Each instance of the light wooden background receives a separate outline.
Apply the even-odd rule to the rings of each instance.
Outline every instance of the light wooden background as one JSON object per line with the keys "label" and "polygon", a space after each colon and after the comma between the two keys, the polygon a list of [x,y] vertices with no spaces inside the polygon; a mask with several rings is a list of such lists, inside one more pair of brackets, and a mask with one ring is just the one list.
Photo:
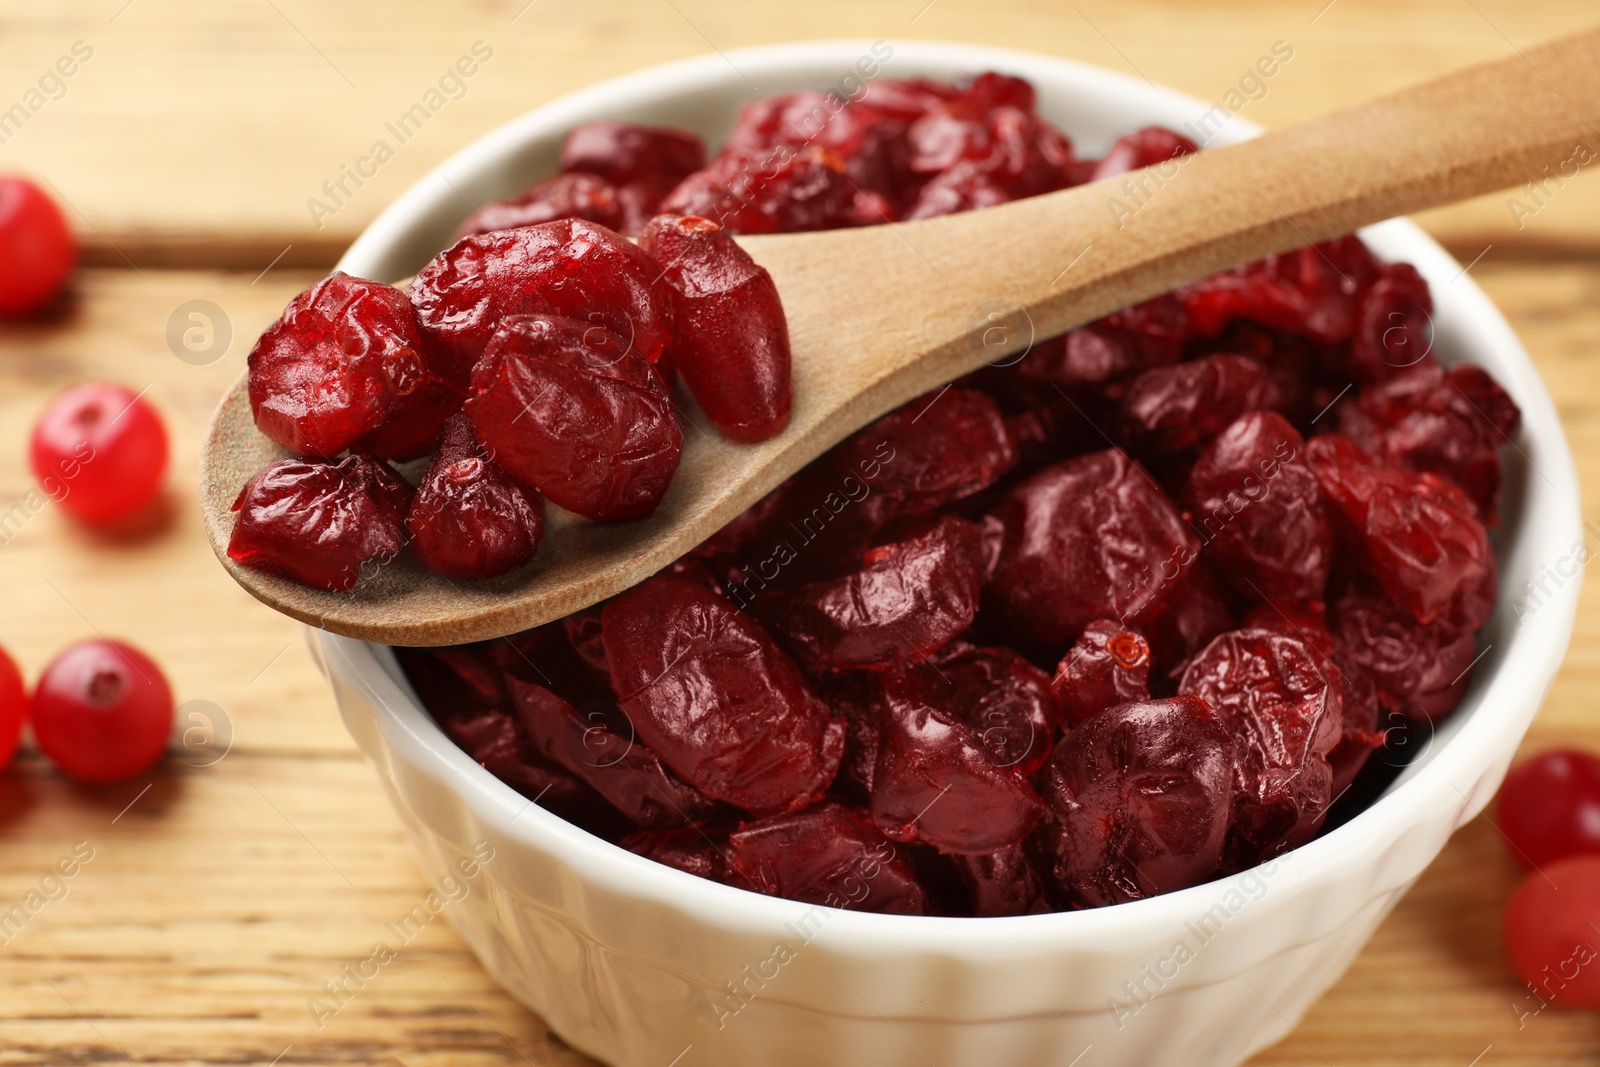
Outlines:
{"label": "light wooden background", "polygon": [[[339,4],[291,0],[86,0],[75,4],[0,2],[0,112],[19,100],[79,40],[94,56],[0,145],[0,168],[44,177],[69,206],[88,258],[70,300],[45,322],[0,325],[0,513],[29,491],[25,437],[51,392],[90,375],[148,388],[173,432],[176,459],[163,509],[113,534],[87,532],[47,507],[0,547],[0,639],[34,675],[62,644],[97,632],[133,638],[166,665],[181,701],[212,701],[232,724],[232,750],[207,768],[172,757],[153,775],[100,791],[71,786],[28,750],[0,781],[0,903],[17,901],[80,840],[95,856],[0,954],[0,1064],[562,1064],[586,1062],[493,986],[448,927],[436,923],[319,1032],[305,1001],[424,893],[388,806],[342,728],[294,627],[235,588],[208,554],[193,496],[198,440],[211,406],[241,367],[251,338],[395,195],[435,162],[492,127],[563,92],[640,66],[717,49],[814,37],[946,38],[1041,50],[1136,73],[1214,100],[1276,39],[1291,42],[1297,55],[1247,115],[1277,125],[1582,25],[1600,12],[1584,0],[1213,0],[824,0],[776,5],[726,0],[476,0]],[[1336,988],[1262,1066],[1600,1064],[1600,1016],[1550,1009],[1518,1025],[1519,988],[1498,944],[1499,910],[1516,877],[1491,824],[1481,819],[1462,832]],[[1573,183],[1519,230],[1500,197],[1433,214],[1422,220],[1459,254],[1515,323],[1555,394],[1592,501],[1600,481],[1600,179]],[[480,39],[495,56],[382,170],[318,228],[305,204]],[[1600,743],[1600,592],[1589,589],[1570,655],[1529,744]],[[175,359],[164,336],[173,309],[190,300],[214,301],[235,332],[227,355],[201,368]]]}

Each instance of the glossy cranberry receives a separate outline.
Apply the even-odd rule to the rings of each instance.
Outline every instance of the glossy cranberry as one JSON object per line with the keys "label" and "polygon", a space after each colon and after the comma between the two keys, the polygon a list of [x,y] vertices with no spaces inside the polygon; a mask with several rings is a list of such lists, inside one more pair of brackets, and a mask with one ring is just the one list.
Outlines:
{"label": "glossy cranberry", "polygon": [[386,465],[366,455],[352,455],[337,463],[294,459],[278,460],[254,475],[241,490],[232,508],[238,515],[229,541],[228,556],[241,565],[290,576],[303,584],[339,591],[351,589],[368,569],[380,567],[398,556],[405,543],[403,526],[413,490]]}
{"label": "glossy cranberry", "polygon": [[120,385],[94,382],[74,386],[53,399],[35,423],[30,442],[30,462],[43,493],[81,521],[104,524],[127,516],[150,502],[160,491],[168,461],[167,432],[153,407],[138,394]]}
{"label": "glossy cranberry", "polygon": [[681,455],[682,438],[668,393],[649,363],[623,340],[603,328],[560,317],[529,315],[503,318],[473,373],[472,391],[465,408],[479,439],[493,451],[495,462],[560,506],[594,520],[638,519],[652,513],[669,485]]}
{"label": "glossy cranberry", "polygon": [[680,180],[705,165],[705,146],[697,135],[683,130],[611,121],[591,121],[573,128],[564,139],[560,162],[562,172],[581,172],[598,176],[616,185],[659,178]]}
{"label": "glossy cranberry", "polygon": [[124,642],[92,639],[72,646],[56,657],[40,675],[30,702],[29,715],[33,736],[43,754],[67,775],[83,781],[98,783],[122,780],[145,771],[159,759],[165,749],[172,721],[173,697],[162,671],[148,656]]}
{"label": "glossy cranberry", "polygon": [[1361,554],[1366,569],[1400,607],[1425,624],[1441,618],[1460,631],[1474,631],[1486,621],[1494,608],[1497,565],[1486,530],[1470,500],[1453,484],[1428,473],[1419,474],[1379,465],[1340,434],[1315,438],[1306,446],[1306,457],[1339,521],[1342,536]]}
{"label": "glossy cranberry", "polygon": [[1049,756],[1062,723],[1062,707],[1051,687],[1050,677],[1011,648],[980,648],[956,642],[916,669],[914,675],[922,699],[972,729],[998,766],[1014,768],[1026,778],[1038,770]]}
{"label": "glossy cranberry", "polygon": [[77,243],[62,214],[52,199],[30,180],[14,176],[0,177],[0,316],[19,316],[38,310],[60,292],[69,279],[77,258]]}
{"label": "glossy cranberry", "polygon": [[816,676],[814,682],[816,692],[833,714],[844,719],[846,726],[846,742],[838,774],[833,785],[834,794],[853,803],[865,805],[871,793],[881,741],[884,700],[882,672],[843,671]]}
{"label": "glossy cranberry", "polygon": [[1178,292],[1198,333],[1214,336],[1238,318],[1272,328],[1296,333],[1326,344],[1348,340],[1356,329],[1357,310],[1363,294],[1375,281],[1379,269],[1359,239],[1348,237],[1272,256],[1180,288]]}
{"label": "glossy cranberry", "polygon": [[1497,824],[1507,839],[1510,852],[1522,865],[1540,869],[1555,861],[1578,855],[1600,855],[1600,759],[1588,752],[1572,749],[1553,749],[1520,761],[1507,775],[1499,793]]}
{"label": "glossy cranberry", "polygon": [[904,212],[904,218],[909,221],[945,216],[997,206],[1015,199],[996,179],[979,165],[969,161],[961,161],[934,176],[922,186],[916,198]]}
{"label": "glossy cranberry", "polygon": [[562,220],[462,238],[423,267],[407,289],[425,331],[438,340],[449,354],[456,377],[466,379],[505,317],[525,315],[563,316],[596,326],[618,338],[624,347],[655,364],[671,344],[672,308],[668,290],[654,284],[660,270],[647,255],[611,230],[581,219]]}
{"label": "glossy cranberry", "polygon": [[543,503],[538,494],[516,482],[488,455],[473,435],[471,424],[464,415],[455,415],[445,424],[437,450],[421,480],[407,514],[407,527],[419,558],[433,571],[449,578],[471,581],[495,577],[519,567],[533,556],[543,533]]}
{"label": "glossy cranberry", "polygon": [[1033,88],[1020,80],[985,72],[978,77],[966,91],[915,120],[907,132],[910,170],[916,174],[938,175],[966,163],[1011,196],[1030,196],[1066,186],[1073,155],[1071,143],[1059,130],[1033,115]]}
{"label": "glossy cranberry", "polygon": [[703,819],[712,812],[714,805],[667,770],[658,756],[636,737],[631,721],[610,703],[593,703],[580,710],[545,687],[512,678],[509,682],[515,716],[543,756],[582,779],[636,825],[647,828],[683,825]]}
{"label": "glossy cranberry", "polygon": [[1238,866],[1249,866],[1308,841],[1320,827],[1332,798],[1332,768],[1327,759],[1342,738],[1343,720],[1340,688],[1326,676],[1317,656],[1300,638],[1264,629],[1241,629],[1219,636],[1189,664],[1178,687],[1181,694],[1200,697],[1218,712],[1236,743],[1235,806],[1229,844],[1230,859]]}
{"label": "glossy cranberry", "polygon": [[1129,385],[1121,403],[1124,432],[1141,452],[1165,455],[1202,447],[1245,412],[1270,407],[1273,396],[1264,366],[1251,359],[1234,354],[1216,354],[1186,362],[1151,369],[1139,375]]}
{"label": "glossy cranberry", "polygon": [[1169,161],[1198,152],[1198,147],[1192,140],[1164,127],[1150,126],[1120,137],[1096,166],[1092,174],[1092,180],[1100,180]]}
{"label": "glossy cranberry", "polygon": [[9,764],[19,744],[24,721],[27,715],[28,697],[22,673],[9,654],[0,648],[0,772]]}
{"label": "glossy cranberry", "polygon": [[978,608],[982,560],[979,533],[970,522],[947,515],[904,536],[869,550],[858,569],[838,578],[805,584],[787,593],[764,616],[807,668],[814,671],[846,669],[887,669],[903,662],[925,659],[971,625]]}
{"label": "glossy cranberry", "polygon": [[1422,625],[1380,590],[1362,585],[1342,594],[1333,606],[1334,630],[1348,658],[1368,673],[1377,686],[1380,702],[1389,710],[1436,720],[1454,709],[1466,687],[1476,655],[1476,640],[1472,631],[1460,632],[1443,619]]}
{"label": "glossy cranberry", "polygon": [[389,286],[337,272],[296,296],[278,319],[259,338],[249,356],[249,395],[257,427],[272,440],[297,453],[327,458],[353,447],[387,457],[407,458],[430,449],[444,419],[459,405],[460,390],[443,378],[444,369],[423,337],[414,311],[403,293]]}
{"label": "glossy cranberry", "polygon": [[960,878],[967,888],[971,915],[978,917],[994,917],[1045,913],[1053,910],[1044,880],[1021,846],[1016,846],[985,854],[953,856]]}
{"label": "glossy cranberry", "polygon": [[622,839],[619,843],[623,848],[654,861],[701,878],[753,890],[753,886],[730,865],[728,834],[697,826],[641,830]]}
{"label": "glossy cranberry", "polygon": [[1069,725],[1074,728],[1110,707],[1148,699],[1150,694],[1149,678],[1152,658],[1150,646],[1143,634],[1114,620],[1096,620],[1088,625],[1057,666],[1051,687]]}
{"label": "glossy cranberry", "polygon": [[1507,903],[1504,918],[1504,936],[1511,963],[1528,987],[1525,1000],[1512,1004],[1517,1011],[1537,1011],[1549,1002],[1583,1008],[1600,1008],[1600,951],[1596,947],[1595,927],[1600,921],[1600,857],[1576,856],[1556,862],[1524,878]]}
{"label": "glossy cranberry", "polygon": [[723,152],[759,152],[780,147],[799,149],[815,143],[842,162],[844,174],[857,188],[896,199],[906,178],[903,143],[906,120],[886,113],[864,99],[847,101],[836,94],[804,89],[756,101],[743,107],[724,145]]}
{"label": "glossy cranberry", "polygon": [[1506,392],[1481,368],[1468,364],[1447,370],[1430,358],[1383,381],[1362,389],[1354,402],[1339,405],[1339,429],[1365,451],[1390,466],[1434,473],[1451,480],[1472,499],[1486,525],[1494,522],[1501,476],[1498,448],[1511,441],[1521,424],[1520,410]]}
{"label": "glossy cranberry", "polygon": [[830,803],[804,812],[776,816],[743,826],[729,838],[732,867],[760,892],[802,902],[846,909],[901,914],[924,914],[927,905],[926,894],[910,868],[861,811]]}
{"label": "glossy cranberry", "polygon": [[735,151],[722,154],[703,169],[685,179],[659,204],[661,213],[707,217],[731,233],[754,234],[821,230],[856,224],[856,194],[845,174],[843,161],[823,147],[814,145],[799,149],[787,148]]}
{"label": "glossy cranberry", "polygon": [[820,796],[836,774],[844,742],[844,722],[831,718],[795,665],[756,622],[702,584],[677,576],[658,576],[609,600],[602,613],[603,639],[614,692],[641,739],[684,781],[708,796],[729,802],[757,815],[799,810]]}
{"label": "glossy cranberry", "polygon": [[1144,628],[1151,647],[1155,673],[1175,678],[1180,674],[1183,663],[1223,632],[1236,628],[1237,619],[1224,597],[1224,590],[1205,560],[1196,561],[1174,585],[1162,610]]}
{"label": "glossy cranberry", "polygon": [[1232,812],[1236,766],[1235,743],[1224,717],[1194,695],[1122,704],[1098,714],[1073,731],[1057,749],[1047,769],[1043,791],[1050,813],[1041,835],[1053,856],[1055,880],[1079,905],[1096,906],[1138,899],[1200,883],[1218,869]]}
{"label": "glossy cranberry", "polygon": [[1115,618],[1137,624],[1156,615],[1198,553],[1198,543],[1168,498],[1143,469],[1115,449],[1076,458],[1042,470],[1013,488],[992,513],[1003,523],[1004,535],[994,576],[986,590],[1016,633],[1032,641],[1058,643],[1070,640],[1095,619]]}
{"label": "glossy cranberry", "polygon": [[1346,367],[1358,382],[1381,381],[1402,369],[1416,365],[1428,357],[1432,348],[1432,299],[1427,283],[1414,268],[1407,264],[1388,264],[1380,267],[1377,279],[1363,294],[1357,307]]}
{"label": "glossy cranberry", "polygon": [[1002,760],[984,746],[980,733],[928,702],[919,679],[892,676],[886,680],[881,745],[874,775],[870,808],[874,823],[887,837],[904,842],[922,841],[948,853],[986,853],[1019,844],[1035,826],[1042,809],[1039,799],[1015,767],[1001,766]]}
{"label": "glossy cranberry", "polygon": [[1236,420],[1207,447],[1191,471],[1182,498],[1215,571],[1248,599],[1297,603],[1322,600],[1335,554],[1332,527],[1323,505],[1317,478],[1305,461],[1305,442],[1289,422],[1274,412],[1249,412]]}
{"label": "glossy cranberry", "polygon": [[436,714],[444,732],[478,764],[522,795],[564,818],[581,822],[593,832],[614,831],[621,821],[605,816],[612,808],[583,781],[542,756],[519,723],[506,710],[495,708],[490,710]]}
{"label": "glossy cranberry", "polygon": [[624,208],[617,189],[605,179],[589,173],[569,173],[555,176],[537,184],[518,196],[491,204],[477,211],[464,222],[457,234],[458,238],[572,218],[581,219],[619,231],[625,231]]}
{"label": "glossy cranberry", "polygon": [[775,435],[786,426],[792,404],[791,356],[786,318],[775,286],[768,272],[757,264],[717,224],[703,218],[662,215],[648,223],[640,237],[640,247],[662,267],[664,281],[674,290],[677,340],[674,350],[676,368],[698,403],[721,432],[737,442],[756,442]]}

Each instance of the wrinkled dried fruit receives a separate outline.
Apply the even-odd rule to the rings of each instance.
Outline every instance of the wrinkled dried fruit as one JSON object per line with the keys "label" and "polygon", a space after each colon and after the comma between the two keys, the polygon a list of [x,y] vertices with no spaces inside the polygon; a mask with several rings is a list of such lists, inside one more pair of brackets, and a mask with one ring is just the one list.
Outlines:
{"label": "wrinkled dried fruit", "polygon": [[1392,598],[1373,588],[1352,588],[1336,601],[1332,610],[1334,630],[1351,660],[1369,673],[1377,687],[1382,706],[1399,713],[1437,720],[1455,707],[1470,678],[1470,670],[1476,658],[1476,641],[1473,630],[1460,631],[1442,618],[1427,624],[1418,623],[1413,615],[1398,608]]}
{"label": "wrinkled dried fruit", "polygon": [[591,121],[572,128],[564,140],[560,163],[562,172],[581,172],[598,176],[617,186],[645,180],[668,178],[677,181],[701,168],[705,162],[705,146],[697,135],[683,130],[610,121]]}
{"label": "wrinkled dried fruit", "polygon": [[543,503],[538,494],[514,481],[479,445],[465,416],[457,415],[446,423],[437,450],[422,479],[407,515],[407,526],[419,557],[434,572],[456,579],[475,580],[491,578],[522,566],[536,551],[543,531]]}
{"label": "wrinkled dried fruit", "polygon": [[702,584],[677,576],[658,576],[609,600],[602,613],[603,639],[614,691],[638,734],[679,777],[703,793],[760,815],[799,810],[821,796],[836,774],[844,742],[844,722],[830,717],[795,665],[758,624]]}
{"label": "wrinkled dried fruit", "polygon": [[1075,728],[1110,707],[1149,699],[1150,693],[1151,648],[1143,634],[1114,620],[1096,620],[1088,625],[1060,662],[1051,685],[1069,726]]}
{"label": "wrinkled dried fruit", "polygon": [[1198,147],[1191,139],[1163,127],[1151,126],[1120,137],[1096,166],[1092,174],[1092,180],[1100,180],[1180,158],[1198,152]]}
{"label": "wrinkled dried fruit", "polygon": [[991,917],[1046,913],[1053,910],[1043,880],[1021,847],[1013,847],[986,854],[954,856],[959,874],[968,891],[971,914],[978,917]]}
{"label": "wrinkled dried fruit", "polygon": [[925,892],[892,844],[879,834],[862,812],[835,803],[802,812],[777,816],[743,826],[730,837],[731,866],[760,892],[798,901],[845,909],[901,914],[924,914],[927,905]]}
{"label": "wrinkled dried fruit", "polygon": [[527,316],[503,318],[473,374],[472,394],[464,407],[480,439],[493,450],[495,460],[516,478],[533,486],[558,505],[594,520],[637,519],[652,513],[669,485],[681,455],[682,438],[667,390],[644,358],[607,330],[557,316]]}
{"label": "wrinkled dried fruit", "polygon": [[640,247],[662,267],[662,277],[674,292],[677,332],[673,361],[688,388],[717,428],[734,441],[755,442],[775,435],[787,424],[792,403],[791,358],[786,317],[771,276],[714,223],[702,218],[662,215],[649,222],[640,238]]}
{"label": "wrinkled dried fruit", "polygon": [[814,145],[797,151],[787,148],[735,151],[720,155],[706,167],[687,177],[658,206],[662,213],[710,218],[731,233],[754,234],[822,230],[857,224],[857,196],[843,170],[843,163],[824,147]]}
{"label": "wrinkled dried fruit", "polygon": [[1270,407],[1273,396],[1264,366],[1246,357],[1232,354],[1217,354],[1143,372],[1129,384],[1122,403],[1123,430],[1138,449],[1161,456],[1202,447],[1245,412]]}
{"label": "wrinkled dried fruit", "polygon": [[354,587],[366,567],[384,564],[397,556],[404,545],[403,525],[413,490],[386,465],[366,455],[352,455],[337,463],[292,459],[277,460],[247,481],[232,507],[238,515],[228,546],[228,556],[241,565],[286,575],[306,584],[339,592]]}
{"label": "wrinkled dried fruit", "polygon": [[491,204],[477,211],[464,222],[457,234],[457,238],[572,218],[581,219],[620,231],[624,228],[623,207],[619,201],[618,192],[608,181],[592,174],[570,173],[558,175],[535,185],[519,196]]}
{"label": "wrinkled dried fruit", "polygon": [[956,642],[913,672],[921,698],[972,729],[997,766],[1014,768],[1025,777],[1031,776],[1047,760],[1063,721],[1061,707],[1051,687],[1050,677],[1015,651],[1005,647],[979,648]]}

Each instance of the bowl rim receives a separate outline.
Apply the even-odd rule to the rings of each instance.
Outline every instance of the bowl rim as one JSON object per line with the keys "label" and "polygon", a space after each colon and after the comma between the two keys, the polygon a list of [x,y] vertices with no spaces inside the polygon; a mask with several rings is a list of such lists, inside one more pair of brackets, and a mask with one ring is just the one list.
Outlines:
{"label": "bowl rim", "polygon": [[[378,728],[412,765],[454,792],[484,826],[564,863],[575,876],[618,894],[684,912],[706,925],[767,935],[816,907],[708,881],[626,851],[537,806],[474,762],[445,735],[411,693],[390,649],[314,630],[327,673],[351,680],[370,696]],[[1286,895],[1313,887],[1413,824],[1403,813],[1454,807],[1456,827],[1483,807],[1479,781],[1506,749],[1505,728],[1520,718],[1525,730],[1562,660],[1574,621],[1582,570],[1511,631],[1503,662],[1490,677],[1475,676],[1451,737],[1425,760],[1413,765],[1372,804],[1342,825],[1272,861],[1272,891]],[[825,64],[834,71],[873,45],[866,40],[827,40],[771,45],[703,55],[633,72],[566,95],[504,124],[443,161],[389,206],[346,252],[337,269],[372,277],[428,218],[460,206],[459,183],[501,164],[535,140],[649,95]],[[1373,244],[1394,248],[1431,280],[1442,319],[1460,320],[1480,351],[1499,353],[1496,375],[1523,407],[1523,442],[1542,462],[1523,457],[1549,487],[1541,490],[1530,477],[1519,523],[1519,551],[1538,551],[1535,560],[1553,560],[1582,532],[1576,471],[1557,412],[1529,357],[1503,316],[1455,259],[1412,222],[1396,219],[1362,231]],[[1036,954],[1044,944],[1115,949],[1190,920],[1262,867],[1158,896],[1101,908],[996,918],[894,915],[827,909],[830,940],[846,952],[916,951],[957,955],[1016,956]],[[1202,113],[1209,105],[1197,98],[1099,67],[1037,53],[935,41],[893,41],[894,57],[947,71],[999,69],[1029,77],[1046,69],[1053,79]],[[1217,139],[1221,143],[1257,135],[1261,128],[1236,115]],[[1511,592],[1502,586],[1495,616],[1503,628]]]}

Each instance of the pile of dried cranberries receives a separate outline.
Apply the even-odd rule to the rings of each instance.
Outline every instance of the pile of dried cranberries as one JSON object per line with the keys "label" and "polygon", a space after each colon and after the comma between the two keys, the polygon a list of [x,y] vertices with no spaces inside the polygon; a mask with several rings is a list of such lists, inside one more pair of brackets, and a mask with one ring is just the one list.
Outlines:
{"label": "pile of dried cranberries", "polygon": [[[1411,266],[1377,263],[1358,239],[1344,238],[1240,267],[1115,314],[915,401],[848,438],[663,574],[561,622],[481,645],[398,651],[416,690],[450,736],[487,769],[543,806],[636,853],[707,878],[796,900],[877,911],[992,916],[1097,906],[1168,892],[1257,864],[1316,836],[1345,791],[1383,776],[1381,723],[1436,721],[1459,701],[1495,598],[1498,446],[1518,430],[1518,407],[1482,369],[1444,366],[1431,354],[1429,288]],[[923,81],[881,82],[841,109],[820,93],[793,93],[747,107],[720,155],[704,166],[685,136],[600,123],[570,135],[565,174],[479,216],[474,227],[513,226],[573,213],[628,228],[658,209],[718,219],[726,233],[811,229],[944,214],[1050,191],[1194,150],[1168,130],[1137,131],[1099,160],[1077,160],[1067,138],[1035,115],[1027,83],[988,73],[962,89]],[[454,301],[450,280],[472,276],[458,254],[523,243],[534,230],[496,230],[445,255],[414,286],[425,329],[448,332],[485,386],[467,406],[474,423],[519,388],[501,351],[560,335],[548,322],[492,331],[482,305]],[[472,448],[467,428],[449,430],[422,492]],[[491,443],[511,474],[549,448],[508,435]],[[618,165],[616,145],[653,146],[648,168]],[[631,343],[649,353],[670,341],[639,329]],[[676,222],[657,241],[687,239]]]}

